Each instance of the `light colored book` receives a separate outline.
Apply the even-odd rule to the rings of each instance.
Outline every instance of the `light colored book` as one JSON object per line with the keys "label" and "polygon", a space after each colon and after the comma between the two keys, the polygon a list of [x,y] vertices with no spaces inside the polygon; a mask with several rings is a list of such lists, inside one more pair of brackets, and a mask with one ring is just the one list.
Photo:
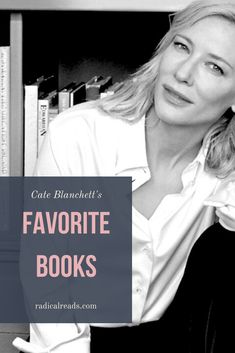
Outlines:
{"label": "light colored book", "polygon": [[0,176],[10,176],[10,162],[9,158],[10,154],[9,128],[10,110],[10,46],[1,46],[0,49]]}
{"label": "light colored book", "polygon": [[73,81],[71,82],[60,90],[59,89],[58,98],[59,114],[70,107],[70,94],[72,90],[76,87],[77,83],[76,81]]}
{"label": "light colored book", "polygon": [[39,99],[38,102],[38,125],[37,150],[37,158],[39,153],[39,152],[46,133],[48,128],[49,120],[49,101],[46,99]]}
{"label": "light colored book", "polygon": [[24,88],[24,123],[25,121],[24,128],[24,176],[32,176],[34,169],[37,157],[37,130],[38,108],[38,87],[44,79],[44,76],[40,76],[34,83],[30,84],[26,84]]}
{"label": "light colored book", "polygon": [[37,160],[38,152],[38,101],[41,96],[53,88],[56,84],[54,75],[51,75],[47,77],[42,76],[38,78],[35,82],[25,85],[24,110],[24,119],[25,123],[24,142],[25,149],[24,150],[24,176],[32,176],[35,166]]}
{"label": "light colored book", "polygon": [[116,92],[123,86],[123,82],[117,82],[115,83],[109,87],[103,92],[101,92],[100,97],[101,98],[103,98],[107,96],[112,95]]}
{"label": "light colored book", "polygon": [[37,156],[38,156],[42,144],[44,140],[44,138],[48,130],[49,122],[52,112],[52,111],[57,103],[58,106],[58,93],[56,89],[43,96],[38,99],[38,135],[37,144],[38,142],[37,151]]}

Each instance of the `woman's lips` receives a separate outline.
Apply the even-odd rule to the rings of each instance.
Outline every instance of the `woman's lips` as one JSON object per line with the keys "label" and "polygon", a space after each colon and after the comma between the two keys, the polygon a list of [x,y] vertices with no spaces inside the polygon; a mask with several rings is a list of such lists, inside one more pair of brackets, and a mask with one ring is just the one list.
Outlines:
{"label": "woman's lips", "polygon": [[163,86],[164,90],[164,93],[167,100],[171,103],[177,105],[193,104],[192,100],[191,100],[186,96],[180,92],[172,88],[172,87],[165,84]]}

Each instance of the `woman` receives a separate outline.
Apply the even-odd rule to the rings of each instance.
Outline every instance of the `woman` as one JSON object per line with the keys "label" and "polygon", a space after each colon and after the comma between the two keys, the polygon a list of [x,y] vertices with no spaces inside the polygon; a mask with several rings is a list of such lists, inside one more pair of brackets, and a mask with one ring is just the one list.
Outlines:
{"label": "woman", "polygon": [[[65,176],[133,176],[133,287],[132,300],[133,310],[132,321],[134,326],[144,323],[138,327],[136,335],[136,328],[123,328],[115,330],[105,329],[102,351],[111,349],[104,344],[106,337],[117,332],[133,332],[136,337],[140,337],[146,344],[151,329],[160,343],[161,330],[158,326],[158,321],[172,301],[181,280],[190,250],[200,234],[215,221],[215,205],[221,223],[228,228],[235,228],[235,200],[234,195],[227,199],[227,188],[235,185],[233,174],[235,167],[235,54],[232,49],[235,39],[235,5],[228,1],[197,1],[175,15],[169,31],[159,45],[152,59],[133,75],[116,94],[93,103],[88,103],[77,106],[63,113],[52,123],[41,153],[36,170],[36,175]],[[49,351],[61,353],[89,352],[90,328],[87,324],[32,324],[30,343],[15,342],[24,352]],[[123,341],[118,334],[114,345],[123,350]],[[92,337],[104,329],[92,328]]]}

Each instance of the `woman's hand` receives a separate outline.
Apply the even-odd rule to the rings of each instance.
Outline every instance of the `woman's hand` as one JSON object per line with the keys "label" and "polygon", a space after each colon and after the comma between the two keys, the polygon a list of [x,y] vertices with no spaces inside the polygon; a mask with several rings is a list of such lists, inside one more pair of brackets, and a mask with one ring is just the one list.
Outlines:
{"label": "woman's hand", "polygon": [[230,176],[222,180],[219,186],[214,195],[210,197],[205,201],[205,205],[212,206],[216,207],[216,214],[219,218],[220,224],[225,228],[232,231],[235,231],[235,172]]}

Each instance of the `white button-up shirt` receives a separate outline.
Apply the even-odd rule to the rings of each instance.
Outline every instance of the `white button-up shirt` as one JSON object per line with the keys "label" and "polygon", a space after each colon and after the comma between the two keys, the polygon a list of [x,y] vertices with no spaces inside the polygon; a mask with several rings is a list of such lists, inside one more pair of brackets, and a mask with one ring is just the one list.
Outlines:
{"label": "white button-up shirt", "polygon": [[[205,151],[202,147],[195,159],[186,167],[182,174],[182,193],[166,195],[151,217],[147,219],[133,207],[133,226],[132,231],[133,243],[132,266],[133,275],[132,280],[133,289],[132,296],[132,319],[133,325],[149,321],[157,320],[161,317],[173,298],[181,280],[190,250],[201,233],[214,222],[214,208],[210,206],[204,206],[204,201],[210,196],[214,194],[220,182],[216,177],[210,175],[204,171]],[[134,123],[111,117],[86,104],[82,104],[64,112],[51,123],[38,162],[35,174],[39,176],[132,176],[133,190],[138,188],[151,178],[146,155],[145,117]],[[17,338],[13,344],[26,352],[35,353],[43,352],[66,353],[89,353],[89,325],[83,324],[31,324],[30,344]],[[107,324],[102,326],[116,326]]]}

